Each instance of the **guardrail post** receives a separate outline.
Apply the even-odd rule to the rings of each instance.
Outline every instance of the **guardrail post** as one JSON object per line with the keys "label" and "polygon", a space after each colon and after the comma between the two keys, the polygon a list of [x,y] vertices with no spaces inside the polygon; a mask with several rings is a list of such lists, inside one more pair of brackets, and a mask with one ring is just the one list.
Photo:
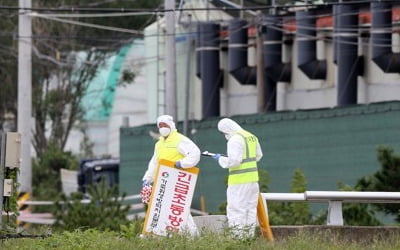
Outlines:
{"label": "guardrail post", "polygon": [[327,221],[327,225],[343,226],[342,204],[342,201],[329,201],[328,212]]}

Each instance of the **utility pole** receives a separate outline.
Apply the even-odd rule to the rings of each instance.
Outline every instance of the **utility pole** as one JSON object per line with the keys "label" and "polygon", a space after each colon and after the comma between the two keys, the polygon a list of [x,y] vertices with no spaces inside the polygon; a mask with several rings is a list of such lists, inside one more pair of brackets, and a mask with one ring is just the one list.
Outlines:
{"label": "utility pole", "polygon": [[186,81],[185,98],[185,102],[184,111],[185,109],[184,116],[184,135],[188,136],[188,125],[190,106],[189,107],[190,101],[190,78],[191,62],[192,42],[192,29],[191,14],[188,15],[187,31],[188,33],[186,37],[187,37],[187,63],[186,68],[187,66],[186,75]]}
{"label": "utility pole", "polygon": [[277,13],[276,4],[276,0],[272,0],[272,4],[273,8],[270,9],[270,11],[272,15],[276,15]]}
{"label": "utility pole", "polygon": [[31,15],[30,17],[31,0],[19,0],[19,7],[18,40],[18,116],[17,127],[18,131],[21,135],[21,157],[22,161],[18,179],[20,184],[19,192],[26,192],[31,194],[32,188],[32,176],[31,153],[31,133],[32,125],[31,127],[32,113],[32,66],[31,62],[32,56],[32,44]]}
{"label": "utility pole", "polygon": [[4,132],[0,134],[0,176],[0,214],[1,212],[0,219],[0,231],[2,228],[2,220],[3,206],[4,186],[4,181],[5,177],[4,173],[5,167],[4,160],[5,162],[5,144],[6,142],[5,137],[6,133]]}
{"label": "utility pole", "polygon": [[244,8],[244,0],[240,0],[240,8],[241,6],[240,14],[240,18],[243,19],[244,15],[243,6]]}
{"label": "utility pole", "polygon": [[257,23],[256,22],[257,28],[256,42],[256,46],[257,74],[257,112],[260,113],[265,113],[266,111],[265,96],[265,79],[263,53],[263,43],[262,28],[263,30],[262,23],[262,13],[258,11],[257,19],[256,17]]}
{"label": "utility pole", "polygon": [[165,12],[166,28],[166,47],[165,51],[166,55],[165,61],[166,65],[166,79],[165,83],[166,105],[166,114],[173,116],[176,121],[178,120],[177,113],[177,92],[176,61],[176,57],[175,34],[175,0],[165,0],[165,6],[166,14]]}

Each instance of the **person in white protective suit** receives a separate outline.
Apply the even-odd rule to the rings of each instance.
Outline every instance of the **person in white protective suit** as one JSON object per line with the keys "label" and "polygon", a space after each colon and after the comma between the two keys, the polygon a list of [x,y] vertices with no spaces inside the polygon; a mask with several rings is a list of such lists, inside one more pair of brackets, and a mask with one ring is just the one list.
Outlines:
{"label": "person in white protective suit", "polygon": [[[175,168],[190,168],[197,165],[200,159],[200,150],[196,144],[191,140],[177,131],[172,115],[162,115],[157,118],[157,125],[159,129],[160,136],[158,141],[155,145],[154,153],[148,165],[148,168],[143,178],[143,187],[153,184],[155,177],[159,159],[164,159],[175,162]],[[189,214],[186,225],[183,228],[189,232],[193,236],[197,236],[199,233],[192,216]]]}
{"label": "person in white protective suit", "polygon": [[227,140],[227,156],[223,156],[216,154],[213,158],[218,161],[219,165],[223,168],[227,168],[229,172],[227,194],[227,208],[226,208],[228,223],[235,237],[245,238],[254,236],[257,219],[257,208],[259,191],[257,162],[262,158],[263,154],[257,137],[244,129],[234,121],[228,118],[222,118],[218,124],[218,130],[224,134]]}

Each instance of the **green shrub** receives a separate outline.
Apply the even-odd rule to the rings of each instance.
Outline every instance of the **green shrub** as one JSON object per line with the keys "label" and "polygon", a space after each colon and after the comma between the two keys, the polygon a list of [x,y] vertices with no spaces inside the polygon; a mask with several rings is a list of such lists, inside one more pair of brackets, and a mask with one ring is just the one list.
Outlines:
{"label": "green shrub", "polygon": [[[312,216],[308,202],[268,202],[268,206],[270,221],[271,225],[295,225],[314,224]],[[301,169],[296,169],[291,183],[291,193],[304,193],[306,190],[307,182],[305,177]]]}
{"label": "green shrub", "polygon": [[[380,164],[381,168],[373,174],[368,176],[363,177],[358,180],[355,188],[360,191],[369,191],[392,192],[400,192],[400,155],[396,153],[393,148],[386,146],[379,146],[377,149],[377,157]],[[383,212],[390,215],[396,216],[396,222],[400,222],[400,204],[383,204],[373,204],[374,207]]]}
{"label": "green shrub", "polygon": [[[35,200],[41,200],[43,201],[54,200],[59,197],[62,191],[60,173],[60,168],[71,169],[77,169],[78,165],[77,159],[69,152],[64,152],[54,146],[50,145],[48,149],[41,155],[41,157],[33,161],[32,172],[32,186],[33,196]],[[38,206],[34,208],[36,212],[48,212],[47,207],[42,206]]]}
{"label": "green shrub", "polygon": [[116,191],[117,187],[108,188],[103,180],[96,184],[89,186],[87,190],[90,197],[90,202],[86,204],[81,203],[83,195],[79,193],[76,193],[69,198],[63,195],[61,200],[56,203],[54,214],[56,221],[55,226],[58,228],[71,231],[80,228],[96,228],[100,230],[108,230],[119,231],[121,225],[128,225],[129,222],[126,217],[130,207],[122,204],[124,199],[118,200],[118,195]]}

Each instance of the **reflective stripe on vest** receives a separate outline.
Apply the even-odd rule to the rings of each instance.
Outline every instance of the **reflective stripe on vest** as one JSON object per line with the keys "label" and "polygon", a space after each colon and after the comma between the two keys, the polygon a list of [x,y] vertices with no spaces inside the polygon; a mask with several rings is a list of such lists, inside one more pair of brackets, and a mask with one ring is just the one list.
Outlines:
{"label": "reflective stripe on vest", "polygon": [[175,129],[167,138],[168,139],[164,139],[164,137],[160,137],[159,141],[157,142],[155,147],[158,158],[157,160],[164,159],[171,161],[176,161],[184,158],[184,155],[183,155],[179,152],[177,148],[182,139],[184,138],[182,134],[178,133]]}
{"label": "reflective stripe on vest", "polygon": [[232,185],[239,184],[257,182],[258,180],[258,172],[256,159],[257,147],[258,140],[256,136],[244,130],[240,130],[236,134],[242,137],[244,142],[245,148],[244,156],[241,164],[239,167],[231,168],[230,167],[229,172],[228,185]]}

